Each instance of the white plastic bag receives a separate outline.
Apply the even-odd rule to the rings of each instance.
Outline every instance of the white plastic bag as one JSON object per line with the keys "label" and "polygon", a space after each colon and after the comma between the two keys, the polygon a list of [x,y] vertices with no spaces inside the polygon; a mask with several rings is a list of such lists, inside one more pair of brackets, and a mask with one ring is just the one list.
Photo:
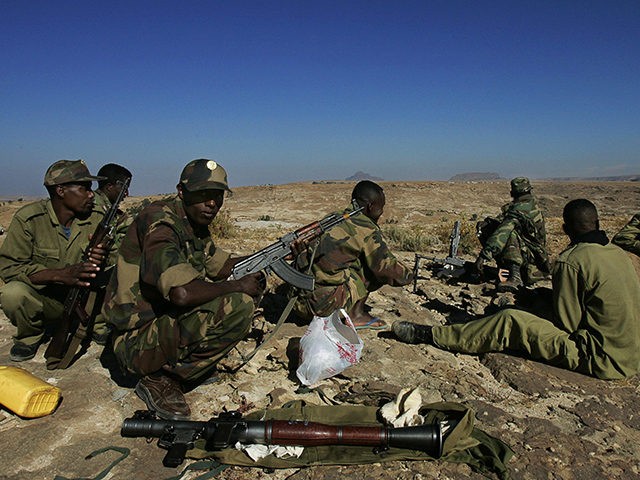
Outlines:
{"label": "white plastic bag", "polygon": [[[308,386],[340,373],[348,367],[357,363],[362,353],[363,343],[358,335],[350,318],[344,309],[334,311],[329,317],[321,317],[315,316],[300,341],[299,352],[299,365],[296,374],[301,383]],[[344,324],[341,320],[340,315],[344,316]]]}

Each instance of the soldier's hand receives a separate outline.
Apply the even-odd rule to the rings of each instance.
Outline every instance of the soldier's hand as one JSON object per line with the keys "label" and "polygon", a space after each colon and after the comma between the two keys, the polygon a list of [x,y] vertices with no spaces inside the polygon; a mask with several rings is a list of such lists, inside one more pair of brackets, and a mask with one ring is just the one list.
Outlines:
{"label": "soldier's hand", "polygon": [[107,257],[109,252],[103,244],[98,244],[92,248],[89,252],[89,261],[97,265],[101,265]]}
{"label": "soldier's hand", "polygon": [[76,287],[86,287],[90,286],[92,280],[100,270],[100,266],[90,261],[82,262],[65,267],[59,271],[59,282],[65,285]]}
{"label": "soldier's hand", "polygon": [[261,271],[253,274],[247,275],[243,277],[239,280],[237,280],[240,291],[254,297],[259,295],[263,292],[266,287],[266,280],[264,275]]}

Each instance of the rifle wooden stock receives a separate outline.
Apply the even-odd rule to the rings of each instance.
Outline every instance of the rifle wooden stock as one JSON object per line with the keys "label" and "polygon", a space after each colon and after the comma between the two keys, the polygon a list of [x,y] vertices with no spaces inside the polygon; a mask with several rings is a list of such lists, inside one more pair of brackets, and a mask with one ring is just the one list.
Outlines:
{"label": "rifle wooden stock", "polygon": [[236,411],[205,421],[160,420],[156,418],[153,412],[139,411],[132,417],[124,420],[121,430],[121,436],[129,437],[159,438],[158,445],[168,450],[163,465],[174,467],[181,464],[188,449],[192,448],[195,441],[199,439],[206,440],[206,450],[219,450],[235,445],[238,441],[242,444],[253,444],[295,446],[320,446],[333,445],[378,447],[382,449],[399,448],[423,451],[435,458],[442,456],[443,436],[441,424],[396,428],[380,426],[334,425],[303,421],[270,420],[264,421],[244,421]]}
{"label": "rifle wooden stock", "polygon": [[[45,352],[46,364],[47,369],[63,369],[69,366],[77,352],[75,351],[91,329],[91,321],[95,314],[94,310],[97,293],[89,287],[73,287],[69,291],[65,299],[62,318],[55,329],[50,342]],[[114,233],[119,205],[127,191],[130,181],[129,177],[122,182],[122,187],[117,197],[96,228],[82,256],[82,262],[89,261],[92,251],[97,245],[103,244],[108,251],[114,240]],[[73,337],[77,337],[76,345],[72,348]]]}

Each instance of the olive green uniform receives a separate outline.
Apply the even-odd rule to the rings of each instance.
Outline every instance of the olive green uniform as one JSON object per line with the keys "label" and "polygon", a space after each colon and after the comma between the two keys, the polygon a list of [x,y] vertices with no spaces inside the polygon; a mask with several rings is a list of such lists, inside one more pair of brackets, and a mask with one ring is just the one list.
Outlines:
{"label": "olive green uniform", "polygon": [[628,257],[616,245],[582,242],[571,246],[560,255],[555,265],[552,279],[554,315],[552,322],[517,309],[507,309],[490,316],[464,324],[434,327],[432,332],[435,345],[445,349],[470,353],[510,350],[525,352],[531,357],[564,368],[605,379],[617,379],[634,375],[640,368],[640,284]]}
{"label": "olive green uniform", "polygon": [[195,279],[214,281],[225,280],[218,275],[230,255],[215,246],[207,228],[194,229],[189,222],[180,199],[176,196],[150,204],[134,220],[121,243],[115,272],[108,287],[103,313],[114,328],[114,351],[121,366],[130,372],[142,376],[163,370],[185,381],[192,381],[209,374],[219,360],[248,333],[254,309],[253,297],[242,293],[223,295],[200,306],[180,308],[168,301],[171,288],[185,285]]}
{"label": "olive green uniform", "polygon": [[[304,318],[309,318],[314,315],[327,316],[340,307],[350,310],[357,301],[366,298],[369,292],[377,290],[383,285],[400,286],[410,284],[413,278],[411,270],[398,261],[388,247],[377,224],[364,214],[356,214],[323,234],[320,239],[314,255],[311,271],[315,279],[315,287],[312,293],[300,293],[295,308],[297,313]],[[343,213],[350,213],[354,209],[348,208]],[[305,269],[304,265],[298,267]]]}
{"label": "olive green uniform", "polygon": [[44,334],[45,323],[54,323],[61,318],[65,298],[70,288],[62,285],[35,285],[29,280],[29,276],[46,269],[59,269],[80,262],[89,240],[103,216],[101,211],[94,209],[90,217],[84,220],[76,219],[72,222],[69,239],[66,237],[52,206],[51,200],[45,199],[26,205],[16,212],[7,232],[7,236],[0,250],[0,276],[6,283],[0,292],[0,300],[3,310],[11,322],[17,329],[14,340],[29,345],[35,345],[41,342]]}
{"label": "olive green uniform", "polygon": [[622,248],[636,255],[640,256],[640,212],[632,217],[632,219],[613,237],[612,242]]}

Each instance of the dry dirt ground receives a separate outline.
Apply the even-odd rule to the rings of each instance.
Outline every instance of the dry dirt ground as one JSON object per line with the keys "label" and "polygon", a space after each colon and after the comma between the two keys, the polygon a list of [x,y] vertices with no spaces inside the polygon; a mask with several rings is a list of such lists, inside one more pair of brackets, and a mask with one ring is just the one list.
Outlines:
{"label": "dry dirt ground", "polygon": [[[340,403],[375,405],[406,387],[420,387],[426,402],[443,400],[463,403],[476,411],[476,426],[507,443],[516,452],[508,467],[514,479],[563,479],[640,478],[640,417],[638,413],[640,385],[638,378],[612,382],[601,381],[503,353],[474,356],[445,352],[429,346],[402,344],[385,331],[363,331],[364,351],[360,363],[320,385],[327,399]],[[88,460],[86,455],[103,447],[114,446],[130,448],[131,455],[113,468],[107,479],[166,479],[182,470],[162,467],[163,450],[141,438],[122,438],[119,433],[122,420],[144,406],[114,368],[110,355],[93,344],[85,355],[66,371],[46,371],[41,348],[35,359],[18,365],[62,389],[63,399],[54,414],[38,419],[24,419],[0,409],[0,479],[92,478],[120,455],[112,450]],[[477,219],[496,212],[508,198],[508,181],[480,183],[417,182],[383,182],[388,203],[381,226],[421,232],[430,239],[422,254],[444,255],[447,249],[447,234],[456,219],[463,221],[463,229],[468,229]],[[219,242],[231,251],[245,254],[270,243],[288,230],[346,206],[353,182],[329,182],[237,188],[225,204],[235,232]],[[294,398],[321,405],[323,401],[315,390],[304,394],[294,374],[297,360],[294,347],[306,328],[301,322],[288,321],[248,365],[234,375],[221,373],[218,383],[201,386],[187,393],[194,419],[203,420],[226,410],[275,408]],[[416,294],[412,288],[383,288],[370,296],[371,312],[390,323],[399,318],[433,325],[481,314],[516,300],[513,296],[494,297],[492,284],[444,281],[426,267],[421,269]],[[533,184],[547,218],[551,254],[555,257],[567,243],[561,232],[561,210],[569,198],[590,198],[599,208],[603,227],[611,236],[636,212],[640,203],[640,184],[631,182],[583,183],[538,182]],[[216,477],[224,479],[289,479],[376,478],[387,479],[484,478],[465,465],[439,462],[396,462],[357,466],[331,466],[271,471],[254,468],[230,467]],[[255,322],[256,332],[271,329],[284,303],[277,293],[278,282],[273,280]],[[2,314],[0,318],[0,365],[11,365],[9,358],[13,328]],[[6,227],[21,201],[0,205],[0,223]],[[415,252],[398,250],[398,256],[411,266]],[[464,256],[472,261],[478,247],[468,243]],[[253,336],[239,347],[247,351],[255,344]],[[125,206],[141,202],[139,197],[126,200]]]}

